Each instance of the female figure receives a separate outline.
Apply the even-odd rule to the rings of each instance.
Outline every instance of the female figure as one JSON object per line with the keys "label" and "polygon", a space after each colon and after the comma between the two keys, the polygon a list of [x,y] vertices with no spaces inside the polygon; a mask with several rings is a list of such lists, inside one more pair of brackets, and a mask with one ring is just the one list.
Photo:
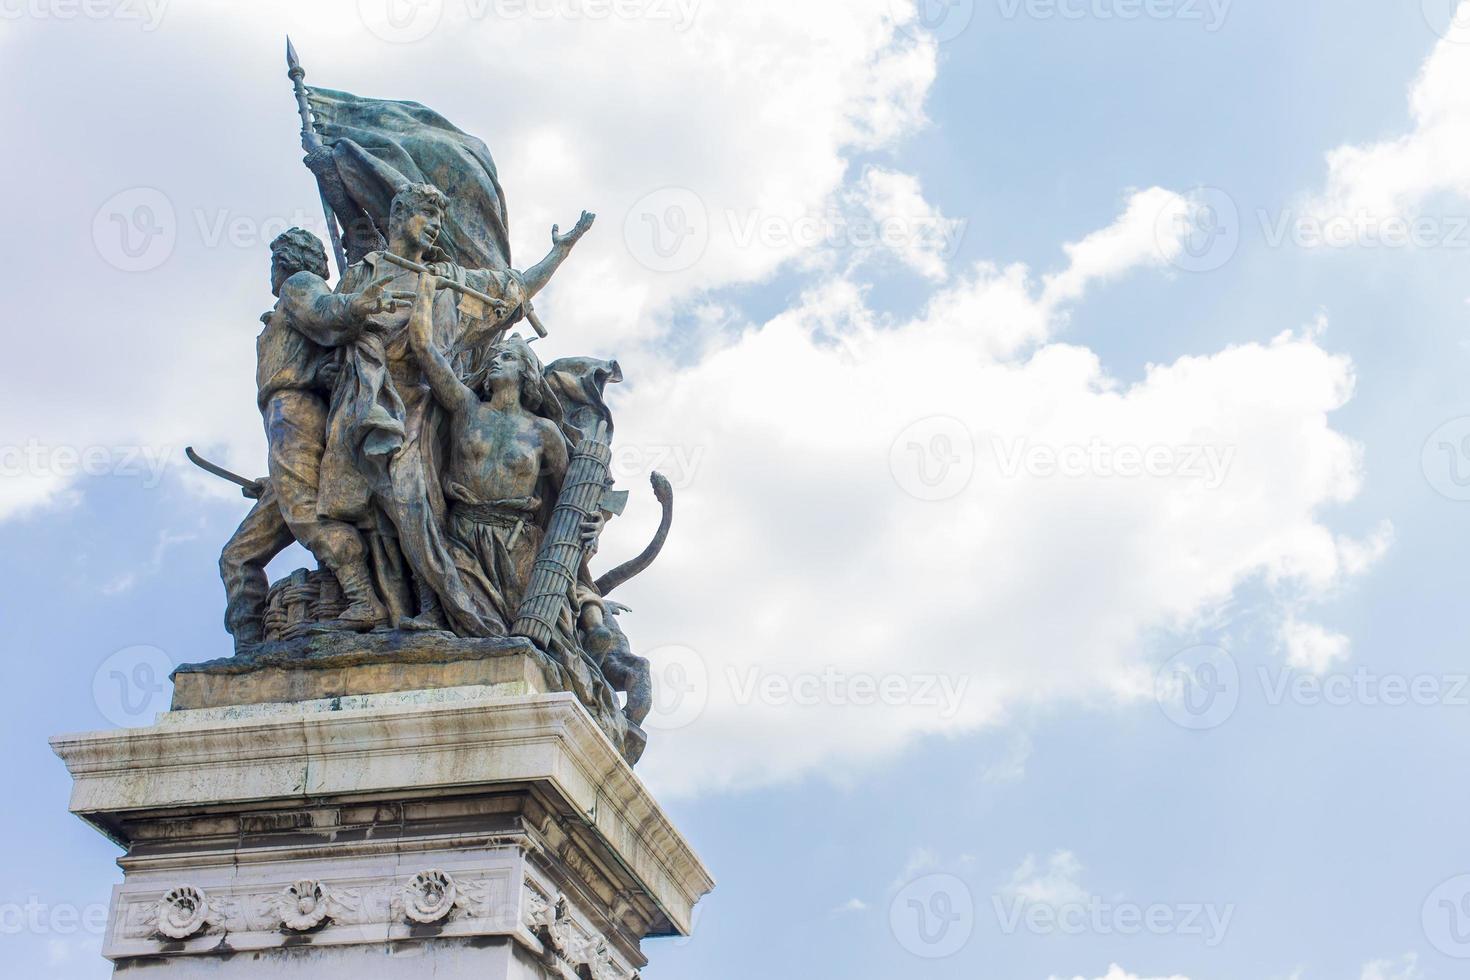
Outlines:
{"label": "female figure", "polygon": [[447,527],[451,553],[476,615],[497,624],[500,636],[507,632],[514,619],[541,542],[543,500],[554,501],[568,466],[568,446],[558,424],[545,414],[554,410],[554,397],[545,385],[538,359],[523,340],[515,336],[491,349],[473,389],[462,381],[432,338],[435,279],[422,273],[408,329],[409,341],[433,394],[449,415],[449,458],[444,471],[444,489],[448,502]]}

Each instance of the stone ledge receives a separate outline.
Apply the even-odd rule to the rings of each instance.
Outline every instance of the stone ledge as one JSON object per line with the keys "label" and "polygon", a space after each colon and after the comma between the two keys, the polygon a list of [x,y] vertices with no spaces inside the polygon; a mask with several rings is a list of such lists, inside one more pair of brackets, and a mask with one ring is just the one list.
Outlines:
{"label": "stone ledge", "polygon": [[527,694],[559,690],[556,668],[523,638],[463,639],[444,633],[387,631],[363,634],[336,632],[318,634],[291,641],[266,644],[244,655],[177,667],[172,676],[175,687],[172,706],[175,711],[239,705],[276,703],[467,686],[504,686],[505,693]]}
{"label": "stone ledge", "polygon": [[583,827],[613,865],[621,868],[660,909],[673,931],[688,934],[693,904],[714,886],[708,872],[576,697],[566,693],[456,700],[428,690],[411,697],[388,695],[353,699],[351,707],[271,705],[242,718],[211,711],[181,712],[150,728],[59,736],[51,744],[75,777],[71,810],[127,847],[126,823],[153,816],[239,812],[332,801],[399,800],[478,791],[508,785],[536,785],[559,804],[565,824]]}

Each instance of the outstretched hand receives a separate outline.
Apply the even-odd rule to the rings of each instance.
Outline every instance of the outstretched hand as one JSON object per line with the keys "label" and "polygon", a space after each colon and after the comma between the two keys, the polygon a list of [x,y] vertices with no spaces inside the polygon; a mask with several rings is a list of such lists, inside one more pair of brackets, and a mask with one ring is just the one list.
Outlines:
{"label": "outstretched hand", "polygon": [[565,234],[559,234],[559,225],[553,225],[552,236],[554,246],[568,248],[574,245],[591,227],[596,218],[595,214],[584,210],[577,223],[571,231]]}
{"label": "outstretched hand", "polygon": [[349,311],[354,317],[361,319],[377,314],[395,312],[413,298],[412,294],[400,291],[389,291],[385,288],[396,277],[392,273],[373,281],[352,296],[349,302]]}

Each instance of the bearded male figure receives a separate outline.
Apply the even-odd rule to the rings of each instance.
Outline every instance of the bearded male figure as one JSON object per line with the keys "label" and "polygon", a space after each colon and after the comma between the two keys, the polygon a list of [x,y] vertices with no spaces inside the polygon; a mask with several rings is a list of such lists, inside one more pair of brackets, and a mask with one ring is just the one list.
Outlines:
{"label": "bearded male figure", "polygon": [[226,625],[239,652],[263,640],[263,617],[267,588],[265,565],[294,541],[300,542],[338,581],[349,604],[330,626],[365,631],[385,622],[387,613],[374,588],[361,535],[351,524],[323,518],[318,512],[319,473],[325,442],[331,374],[335,366],[336,348],[355,340],[370,313],[392,307],[392,298],[385,304],[380,281],[355,294],[334,294],[326,282],[327,258],[318,238],[299,228],[292,228],[272,241],[271,288],[278,300],[274,308],[260,317],[265,326],[257,340],[258,401],[268,440],[268,479],[258,481],[252,492],[257,502],[221,553],[220,568],[227,595]]}

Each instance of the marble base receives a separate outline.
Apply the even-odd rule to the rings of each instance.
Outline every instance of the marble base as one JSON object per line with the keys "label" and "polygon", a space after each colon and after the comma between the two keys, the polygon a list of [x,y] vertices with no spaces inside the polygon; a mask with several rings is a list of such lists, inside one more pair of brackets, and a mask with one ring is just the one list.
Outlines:
{"label": "marble base", "polygon": [[506,694],[542,693],[557,690],[555,670],[527,640],[519,638],[464,639],[445,634],[392,631],[366,634],[330,632],[260,646],[247,654],[177,667],[171,678],[174,684],[172,707],[175,711],[248,704],[292,702],[354,695],[473,686],[497,686]]}
{"label": "marble base", "polygon": [[480,980],[506,978],[517,980],[543,980],[564,975],[550,971],[523,946],[505,939],[479,940],[446,940],[400,943],[385,947],[362,946],[322,949],[306,945],[240,955],[168,961],[133,961],[117,966],[114,977],[198,977],[213,980],[258,980],[263,977],[311,977],[320,980],[375,980],[379,978],[431,978],[435,980]]}
{"label": "marble base", "polygon": [[118,976],[235,978],[404,976],[629,979],[646,963],[639,942],[649,936],[688,934],[694,904],[713,887],[711,876],[573,694],[521,693],[515,684],[488,685],[170,711],[150,728],[61,736],[51,742],[75,779],[70,809],[125,848],[123,882],[115,888],[104,949]]}

